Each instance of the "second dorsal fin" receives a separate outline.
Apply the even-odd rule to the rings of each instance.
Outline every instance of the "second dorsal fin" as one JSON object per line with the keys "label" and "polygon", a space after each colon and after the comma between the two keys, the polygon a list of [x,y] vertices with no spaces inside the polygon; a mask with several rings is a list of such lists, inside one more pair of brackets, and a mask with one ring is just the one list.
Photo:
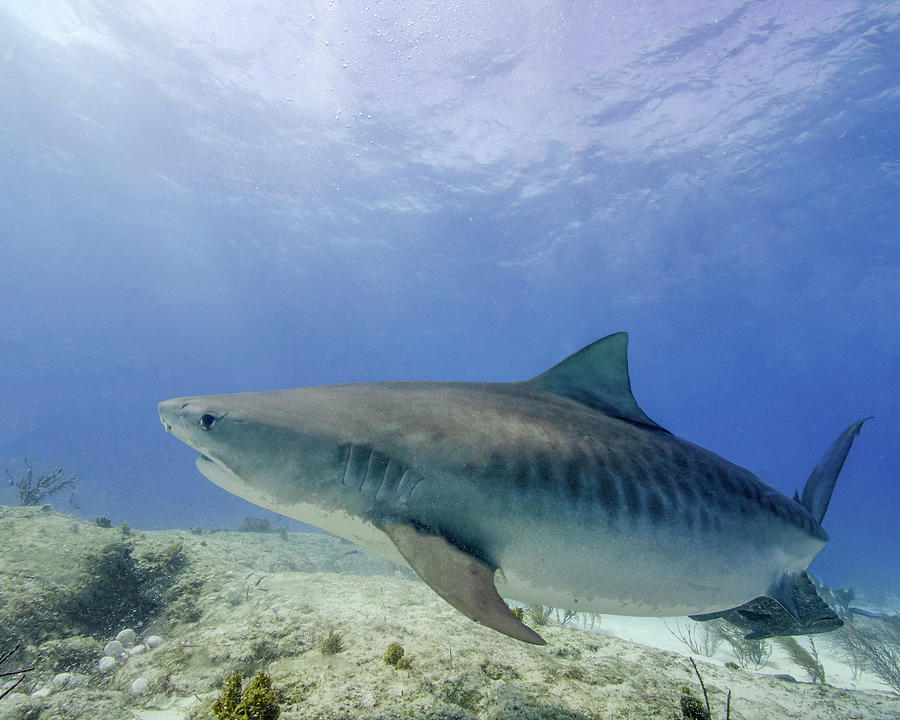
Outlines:
{"label": "second dorsal fin", "polygon": [[544,390],[566,396],[602,413],[667,432],[644,413],[635,401],[631,389],[627,358],[628,335],[623,331],[600,339],[571,355],[553,367],[528,381]]}

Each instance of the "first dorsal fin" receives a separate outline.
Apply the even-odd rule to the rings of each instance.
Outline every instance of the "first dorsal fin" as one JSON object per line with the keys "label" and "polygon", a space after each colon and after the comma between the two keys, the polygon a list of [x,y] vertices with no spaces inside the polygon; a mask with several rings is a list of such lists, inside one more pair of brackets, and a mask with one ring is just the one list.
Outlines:
{"label": "first dorsal fin", "polygon": [[628,335],[623,331],[602,338],[574,353],[550,369],[528,381],[542,389],[568,397],[603,413],[656,429],[668,432],[648,417],[638,405],[632,394],[628,369],[627,354]]}

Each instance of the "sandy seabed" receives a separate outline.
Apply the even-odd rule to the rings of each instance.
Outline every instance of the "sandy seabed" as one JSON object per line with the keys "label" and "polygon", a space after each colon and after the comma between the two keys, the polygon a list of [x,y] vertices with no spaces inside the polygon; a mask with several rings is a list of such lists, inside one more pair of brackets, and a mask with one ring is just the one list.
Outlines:
{"label": "sandy seabed", "polygon": [[[0,616],[14,604],[78,584],[84,558],[112,542],[133,543],[135,557],[182,542],[188,562],[178,577],[190,592],[190,612],[165,610],[143,624],[133,623],[138,645],[151,634],[163,638],[159,646],[117,661],[114,668],[101,674],[98,665],[109,637],[71,637],[29,648],[22,648],[1,669],[17,669],[16,661],[34,660],[37,666],[13,692],[0,701],[0,718],[17,720],[77,718],[177,720],[212,718],[211,707],[225,677],[235,670],[249,676],[261,670],[269,674],[280,697],[281,718],[439,718],[599,720],[680,719],[679,703],[683,686],[703,698],[685,646],[669,632],[676,619],[601,617],[591,630],[551,622],[538,629],[548,646],[535,647],[509,639],[466,619],[408,571],[326,534],[162,531],[133,531],[125,537],[119,527],[105,528],[49,509],[0,507],[0,534],[5,540],[0,559]],[[778,648],[761,671],[735,669],[728,645],[721,645],[712,658],[694,656],[708,689],[713,718],[725,718],[726,692],[731,691],[731,717],[736,720],[804,718],[878,720],[900,719],[900,698],[867,672],[857,680],[825,637],[816,641],[828,684],[805,683],[806,674]],[[396,641],[412,660],[409,669],[395,669],[384,662],[385,650]],[[340,636],[343,648],[337,653],[322,652],[329,632]]]}

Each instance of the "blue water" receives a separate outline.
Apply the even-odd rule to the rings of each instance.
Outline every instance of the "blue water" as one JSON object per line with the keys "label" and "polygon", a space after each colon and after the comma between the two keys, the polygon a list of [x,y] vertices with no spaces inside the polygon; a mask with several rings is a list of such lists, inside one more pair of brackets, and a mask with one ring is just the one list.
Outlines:
{"label": "blue water", "polygon": [[[633,391],[647,414],[672,431],[747,467],[786,494],[801,486],[825,449],[852,420],[872,414],[846,464],[824,524],[833,539],[812,568],[825,582],[900,593],[900,431],[900,6],[894,1],[723,2],[702,10],[681,2],[527,3],[186,2],[171,0],[61,1],[49,3],[0,2],[0,464],[18,473],[25,455],[44,470],[58,464],[81,477],[74,511],[63,493],[53,499],[58,508],[146,528],[236,525],[242,517],[267,514],[212,486],[193,466],[194,453],[161,429],[155,404],[166,397],[363,380],[518,380],[537,374],[583,345],[613,331],[629,330]],[[16,503],[14,490],[3,487],[0,502]]]}

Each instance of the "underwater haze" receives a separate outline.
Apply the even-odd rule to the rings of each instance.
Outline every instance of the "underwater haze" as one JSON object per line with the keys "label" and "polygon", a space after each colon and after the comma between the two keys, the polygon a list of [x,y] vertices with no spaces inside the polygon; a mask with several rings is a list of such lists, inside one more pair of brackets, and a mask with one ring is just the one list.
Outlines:
{"label": "underwater haze", "polygon": [[[196,472],[195,453],[163,431],[155,406],[168,397],[357,381],[402,380],[514,381],[532,377],[600,336],[628,330],[632,388],[641,407],[662,426],[745,467],[788,496],[802,485],[829,445],[852,421],[871,415],[846,463],[823,525],[832,538],[811,571],[824,582],[883,595],[900,594],[900,236],[900,4],[865,0],[693,3],[659,2],[202,2],[179,0],[0,1],[0,459],[14,477],[30,462],[80,475],[72,509],[67,492],[52,497],[57,509],[143,528],[235,527],[247,515],[298,528],[220,490]],[[0,503],[17,504],[15,489],[3,485]]]}

